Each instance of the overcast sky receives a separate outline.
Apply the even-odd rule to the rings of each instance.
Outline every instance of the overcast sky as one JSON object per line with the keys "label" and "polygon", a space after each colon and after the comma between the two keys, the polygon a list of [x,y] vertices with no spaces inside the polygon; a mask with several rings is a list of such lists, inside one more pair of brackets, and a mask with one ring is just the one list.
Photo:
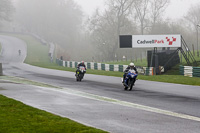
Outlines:
{"label": "overcast sky", "polygon": [[[170,18],[174,19],[176,18],[180,18],[184,16],[187,12],[190,6],[198,3],[199,2],[200,4],[200,0],[171,0],[171,2],[168,8],[167,9],[165,14],[165,18],[169,17]],[[73,0],[75,1],[81,6],[83,10],[86,14],[90,15],[94,12],[96,8],[98,8],[102,9],[104,4],[104,1],[106,0]]]}

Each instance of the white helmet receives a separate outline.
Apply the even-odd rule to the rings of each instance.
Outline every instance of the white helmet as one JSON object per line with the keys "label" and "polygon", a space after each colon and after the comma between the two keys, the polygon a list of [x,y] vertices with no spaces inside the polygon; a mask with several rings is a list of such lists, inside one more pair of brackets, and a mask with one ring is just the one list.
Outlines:
{"label": "white helmet", "polygon": [[134,67],[135,66],[134,63],[131,62],[129,65],[130,67]]}

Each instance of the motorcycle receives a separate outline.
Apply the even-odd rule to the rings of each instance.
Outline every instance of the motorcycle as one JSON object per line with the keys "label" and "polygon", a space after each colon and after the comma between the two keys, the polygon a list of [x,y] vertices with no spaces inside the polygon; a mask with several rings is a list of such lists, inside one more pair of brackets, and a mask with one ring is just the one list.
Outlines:
{"label": "motorcycle", "polygon": [[131,91],[135,82],[138,75],[135,70],[129,70],[127,75],[126,76],[126,81],[125,79],[126,83],[125,85],[123,82],[124,88],[125,86],[124,90],[128,90]]}
{"label": "motorcycle", "polygon": [[86,71],[85,67],[80,66],[78,70],[77,71],[76,77],[76,81],[81,81],[83,78]]}

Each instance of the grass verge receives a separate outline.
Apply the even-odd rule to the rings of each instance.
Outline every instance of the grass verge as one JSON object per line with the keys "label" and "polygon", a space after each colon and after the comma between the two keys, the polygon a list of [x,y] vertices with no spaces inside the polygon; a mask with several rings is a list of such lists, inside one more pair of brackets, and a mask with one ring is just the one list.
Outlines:
{"label": "grass verge", "polygon": [[20,84],[32,85],[37,86],[51,88],[58,88],[58,87],[50,85],[45,83],[37,82],[30,80],[22,78],[17,77],[5,76],[0,76],[0,79],[4,79],[3,80],[12,82]]}
{"label": "grass verge", "polygon": [[[0,132],[5,133],[21,133],[25,132],[30,133],[50,133],[48,132],[55,133],[104,133],[105,131],[86,126],[83,125],[69,119],[57,116],[47,112],[39,110],[23,104],[23,103],[7,98],[1,95],[0,96],[0,128]],[[56,69],[57,65],[53,63],[50,63],[50,60],[48,54],[48,49],[49,49],[47,45],[43,45],[31,36],[27,35],[10,34],[6,34],[6,35],[10,35],[19,38],[23,40],[27,43],[27,52],[28,54],[25,63],[33,65],[42,67],[43,66],[51,66],[51,67]],[[28,84],[32,84],[37,86],[48,87],[52,87],[46,84],[38,83],[24,79],[21,79],[13,77],[8,77],[4,76],[3,79],[7,79],[18,83]]]}
{"label": "grass verge", "polygon": [[44,45],[34,38],[29,35],[13,34],[5,34],[3,35],[7,35],[11,36],[16,37],[26,42],[27,46],[27,56],[25,60],[25,63],[33,65],[34,64],[36,64],[41,62],[46,63],[50,63],[50,57],[48,55],[49,50],[49,46],[48,45]]}
{"label": "grass verge", "polygon": [[[25,35],[13,35],[23,40],[27,43],[28,53],[25,63],[45,68],[61,70],[68,71],[76,72],[74,71],[77,69],[73,68],[69,68],[58,66],[58,65],[54,63],[50,63],[50,60],[48,56],[48,46],[43,45],[40,43],[35,39],[29,36]],[[139,75],[138,78],[139,79],[146,80],[163,82],[172,83],[182,84],[189,85],[196,85],[200,86],[200,78],[194,78],[196,77],[190,78],[192,77],[186,77],[179,75],[179,68],[177,64],[172,70],[165,74],[167,74],[168,75],[150,76]],[[121,72],[111,72],[95,70],[89,70],[88,68],[87,73],[90,74],[102,75],[111,76],[122,77],[123,73]],[[104,63],[113,64],[127,64],[131,62],[127,61],[122,61],[120,62],[106,62]],[[145,60],[140,61],[138,60],[139,61],[134,63],[139,66],[146,62]]]}
{"label": "grass verge", "polygon": [[[178,72],[175,70],[175,72],[172,71],[167,73],[170,75],[164,75],[148,76],[140,75],[139,74],[138,79],[143,80],[156,81],[160,82],[173,83],[179,84],[190,85],[200,86],[200,78],[192,77],[187,77],[180,75],[175,75],[173,74]],[[123,73],[124,72],[120,72],[104,71],[94,70],[88,69],[87,71],[87,75],[88,74],[102,75],[109,76],[122,77]],[[34,65],[46,68],[59,70],[75,72],[77,70],[74,68],[70,68],[59,66],[56,64],[50,64],[47,66],[46,64],[40,63],[41,64],[36,64]],[[177,66],[175,69],[178,69]]]}
{"label": "grass verge", "polygon": [[[103,133],[104,131],[89,127],[83,125],[68,119],[60,117],[44,111],[33,108],[22,103],[5,97],[5,96],[0,95],[0,132],[11,132],[15,133],[30,132],[30,133],[35,132],[42,132],[71,133],[75,132],[84,133]],[[60,70],[69,71],[75,72],[76,68],[68,68],[59,66],[54,63],[50,63],[48,55],[48,46],[43,45],[33,38],[29,36],[23,35],[12,35],[19,38],[23,40],[27,43],[28,53],[25,63],[41,67]],[[178,75],[169,75],[149,76],[139,75],[138,78],[144,80],[158,81],[162,82],[175,83],[189,85],[195,85],[200,86],[200,78],[194,78],[186,77]],[[92,74],[111,76],[122,77],[123,73],[121,72],[112,72],[93,70],[87,70],[87,73]],[[116,62],[116,64],[127,64],[130,62],[120,62]],[[140,66],[140,64],[135,63],[135,64]],[[142,63],[141,66],[145,66]],[[144,60],[140,62],[145,62]],[[26,82],[28,81],[23,81]]]}
{"label": "grass verge", "polygon": [[90,127],[85,126],[69,119],[60,117],[44,111],[25,105],[22,103],[8,98],[4,96],[0,95],[0,126],[0,132],[5,133],[47,133],[51,132],[52,133],[85,133],[105,133],[105,131],[103,131]]}
{"label": "grass verge", "polygon": [[143,60],[138,60],[130,61],[132,60],[122,61],[117,61],[105,62],[102,63],[106,64],[110,64],[123,65],[129,65],[131,61],[132,63],[133,61],[136,66],[141,66],[146,67],[147,65],[147,59],[141,59]]}

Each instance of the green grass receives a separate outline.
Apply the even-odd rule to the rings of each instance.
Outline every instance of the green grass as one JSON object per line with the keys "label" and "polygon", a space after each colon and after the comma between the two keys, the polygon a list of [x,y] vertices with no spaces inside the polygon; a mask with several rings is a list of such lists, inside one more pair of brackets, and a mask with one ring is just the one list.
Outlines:
{"label": "green grass", "polygon": [[[60,70],[76,72],[74,71],[77,69],[73,68],[69,68],[58,66],[58,65],[54,63],[50,63],[50,61],[48,55],[48,47],[41,44],[37,42],[38,41],[29,36],[21,35],[14,35],[26,41],[28,45],[28,55],[26,61],[26,63],[37,66],[51,69],[55,69]],[[183,84],[192,85],[196,85],[200,86],[200,78],[196,78],[186,77],[179,75],[179,65],[175,66],[172,70],[167,72],[165,75],[149,76],[139,75],[138,78],[144,80],[156,81],[163,82],[172,83]],[[87,73],[90,74],[102,75],[111,76],[122,77],[123,73],[121,72],[111,72],[95,70],[89,70],[88,68]],[[134,62],[136,66],[146,66],[147,62],[146,59],[135,61]],[[122,61],[118,62],[105,62],[103,63],[114,64],[119,64],[123,65],[127,64],[127,65],[131,62],[129,61]],[[198,60],[199,60],[199,57],[194,57]]]}
{"label": "green grass", "polygon": [[[195,51],[195,55],[194,56],[192,52],[192,54],[194,58],[198,63],[198,66],[200,66],[200,55],[198,58],[197,53],[197,51]],[[187,66],[187,63],[184,57],[185,56],[182,56],[182,60],[181,64]],[[181,56],[180,54],[180,58],[181,60]]]}
{"label": "green grass", "polygon": [[26,35],[15,35],[15,37],[17,37],[23,40],[27,43],[27,58],[25,59],[25,63],[30,64],[36,64],[41,62],[48,63],[50,62],[50,58],[48,56],[49,47],[47,45],[43,45],[35,39],[33,37]]}
{"label": "green grass", "polygon": [[34,38],[28,35],[12,34],[3,34],[6,35],[10,35],[18,38],[24,40],[27,44],[27,56],[25,60],[25,63],[33,65],[34,64],[40,63],[41,62],[46,63],[50,63],[50,57],[48,55],[49,50],[49,46],[47,45],[43,45]]}
{"label": "green grass", "polygon": [[[190,85],[200,86],[200,78],[192,77],[186,77],[181,75],[177,75],[179,74],[179,66],[177,65],[172,71],[168,71],[167,75],[162,75],[150,76],[140,75],[139,74],[138,79],[143,80],[156,81],[160,82],[173,83],[179,84]],[[123,73],[124,72],[120,72],[106,71],[94,70],[88,69],[87,72],[87,74],[103,75],[108,76],[122,77]],[[37,66],[41,66],[45,68],[60,70],[67,71],[75,72],[76,70],[75,68],[71,68],[59,66],[56,64],[50,64],[47,66],[46,64],[42,63],[40,64],[35,65]]]}
{"label": "green grass", "polygon": [[103,62],[101,63],[108,64],[112,64],[125,65],[129,65],[131,61],[132,63],[133,61],[136,66],[143,66],[143,67],[147,66],[147,59],[141,59],[143,60],[138,60],[130,61],[132,60],[122,61],[115,61],[107,62]]}
{"label": "green grass", "polygon": [[[49,132],[64,133],[62,132],[69,133],[77,132],[82,133],[103,133],[104,131],[89,127],[83,125],[68,119],[60,117],[44,111],[33,108],[22,103],[5,97],[0,95],[0,132],[5,133],[5,132],[16,133],[21,133],[25,132],[30,133],[34,132],[41,133],[47,133]],[[54,63],[50,63],[48,55],[48,47],[41,44],[36,40],[30,36],[22,35],[13,35],[25,41],[28,45],[28,55],[25,62],[29,64],[41,67],[60,70],[69,71],[75,72],[76,68],[68,68],[59,66]],[[178,65],[174,67],[173,71],[169,71],[167,74],[169,75],[150,76],[138,75],[138,79],[154,81],[173,83],[189,85],[195,85],[200,86],[200,78],[195,78],[185,77],[177,74],[179,70]],[[112,72],[93,70],[88,69],[86,74],[91,74],[111,76],[122,77],[123,73],[121,72]],[[133,62],[138,66],[146,66],[145,60],[138,60]],[[129,65],[130,61],[126,62],[123,61],[119,62],[105,62],[111,64],[119,64],[123,65],[125,64]]]}
{"label": "green grass", "polygon": [[0,132],[3,133],[103,133],[105,132],[91,127],[88,127],[73,121],[69,119],[60,117],[61,116],[54,115],[50,113],[25,105],[22,103],[8,98],[4,96],[0,95],[0,126]]}
{"label": "green grass", "polygon": [[[21,103],[11,99],[9,99],[5,97],[0,95],[0,129],[0,133],[8,133],[6,132],[15,133],[21,133],[25,132],[30,133],[46,133],[44,132],[49,133],[49,132],[54,133],[88,133],[102,133],[106,131],[99,130],[91,127],[88,127],[73,121],[69,119],[60,117],[47,112],[36,109],[25,105]],[[40,43],[35,39],[30,36],[26,35],[20,35],[12,34],[12,36],[14,36],[23,40],[27,43],[27,52],[28,54],[25,63],[37,66],[45,67],[46,66],[51,66],[51,67],[56,69],[58,66],[54,63],[50,63],[50,60],[48,56],[48,46],[44,45]],[[29,83],[26,81],[19,81],[23,83]],[[39,86],[41,86],[40,83]]]}
{"label": "green grass", "polygon": [[[138,59],[140,60],[135,61],[137,60],[131,61],[132,60],[122,61],[117,61],[103,62],[101,63],[110,64],[114,64],[123,65],[127,65],[131,63],[129,62],[134,62],[135,65],[138,66],[146,67],[147,65],[147,59],[141,59],[143,60]],[[198,62],[199,62],[198,66],[200,66],[200,55],[198,58],[197,53],[197,51],[194,57],[194,59]],[[178,64],[181,65],[187,65],[187,63],[184,57],[182,57],[182,63]],[[181,59],[181,56],[180,57]]]}

